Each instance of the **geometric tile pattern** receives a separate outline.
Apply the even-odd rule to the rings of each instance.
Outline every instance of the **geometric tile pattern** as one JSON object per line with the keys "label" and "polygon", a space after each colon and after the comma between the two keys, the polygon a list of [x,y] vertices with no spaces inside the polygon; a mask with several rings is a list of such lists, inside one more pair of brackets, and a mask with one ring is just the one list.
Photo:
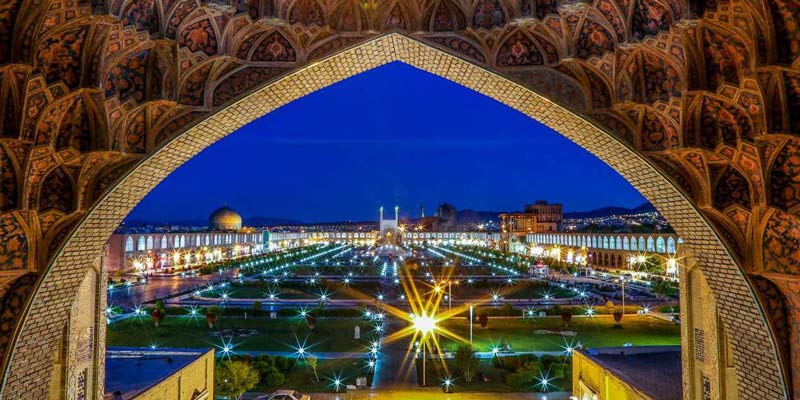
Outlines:
{"label": "geometric tile pattern", "polygon": [[[779,398],[791,396],[793,386],[800,388],[800,370],[780,361],[800,358],[800,345],[790,344],[787,354],[778,357],[777,330],[800,326],[800,316],[788,305],[785,324],[769,320],[748,275],[780,283],[798,278],[797,256],[800,252],[800,22],[797,2],[741,0],[697,3],[678,0],[593,0],[563,2],[538,0],[124,0],[10,0],[0,4],[0,210],[0,281],[28,300],[25,307],[12,309],[0,300],[2,323],[16,335],[0,345],[3,356],[4,396],[46,397],[54,343],[65,323],[64,315],[84,274],[113,228],[148,190],[197,152],[240,126],[288,102],[350,76],[392,61],[405,62],[476,90],[550,126],[608,163],[650,199],[687,241],[719,303],[725,331],[732,336],[741,398]],[[14,280],[31,273],[40,279],[12,287]],[[800,294],[783,291],[787,303],[796,304]]]}

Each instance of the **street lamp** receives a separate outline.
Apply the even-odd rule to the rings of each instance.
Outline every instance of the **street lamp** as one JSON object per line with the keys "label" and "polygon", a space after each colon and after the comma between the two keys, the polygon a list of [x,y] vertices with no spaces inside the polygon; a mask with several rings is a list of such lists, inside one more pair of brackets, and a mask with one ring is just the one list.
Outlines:
{"label": "street lamp", "polygon": [[473,327],[474,317],[473,315],[474,307],[471,303],[469,306],[470,326],[470,346],[474,345],[473,344]]}
{"label": "street lamp", "polygon": [[428,334],[433,332],[436,328],[436,322],[434,318],[423,313],[421,316],[414,316],[413,321],[413,325],[416,331],[421,334],[420,342],[422,345],[422,386],[425,387],[426,383],[426,363],[427,353],[426,355],[427,341],[425,338]]}

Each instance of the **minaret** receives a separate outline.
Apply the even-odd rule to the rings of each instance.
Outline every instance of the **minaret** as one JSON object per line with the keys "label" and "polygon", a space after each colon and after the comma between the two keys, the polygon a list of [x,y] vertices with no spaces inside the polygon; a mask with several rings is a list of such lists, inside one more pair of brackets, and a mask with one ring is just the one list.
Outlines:
{"label": "minaret", "polygon": [[379,209],[379,213],[380,217],[379,218],[379,222],[383,221],[383,215],[384,209],[382,205]]}
{"label": "minaret", "polygon": [[424,219],[425,218],[424,207],[425,206],[421,205],[420,206],[421,219]]}
{"label": "minaret", "polygon": [[396,220],[399,225],[399,206],[395,206],[395,222]]}

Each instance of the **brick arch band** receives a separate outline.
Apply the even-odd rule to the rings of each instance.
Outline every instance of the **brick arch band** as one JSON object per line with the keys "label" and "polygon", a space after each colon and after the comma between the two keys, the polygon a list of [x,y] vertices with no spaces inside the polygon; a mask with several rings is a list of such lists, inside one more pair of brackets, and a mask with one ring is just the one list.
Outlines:
{"label": "brick arch band", "polygon": [[529,89],[442,51],[400,34],[389,34],[358,45],[293,73],[251,93],[184,131],[137,164],[112,187],[85,216],[59,253],[33,296],[10,358],[3,393],[4,398],[15,398],[36,393],[36,398],[44,397],[52,363],[50,358],[63,326],[66,305],[55,299],[73,293],[83,279],[86,266],[93,263],[108,237],[139,200],[169,174],[203,149],[248,123],[290,102],[354,75],[394,61],[406,63],[477,91],[545,124],[602,159],[630,182],[659,209],[686,241],[686,245],[693,251],[721,305],[721,316],[737,350],[735,356],[740,382],[740,398],[781,398],[787,396],[783,374],[769,325],[747,280],[717,235],[680,188],[628,145],[622,142],[613,135]]}

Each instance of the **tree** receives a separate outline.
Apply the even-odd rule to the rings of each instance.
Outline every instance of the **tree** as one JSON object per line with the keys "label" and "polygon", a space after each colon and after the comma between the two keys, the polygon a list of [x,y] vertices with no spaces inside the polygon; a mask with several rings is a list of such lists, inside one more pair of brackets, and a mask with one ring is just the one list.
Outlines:
{"label": "tree", "polygon": [[550,370],[550,376],[556,379],[563,378],[568,375],[571,368],[571,365],[567,363],[552,363],[549,368]]}
{"label": "tree", "polygon": [[675,294],[677,290],[674,285],[667,281],[661,280],[655,282],[652,286],[652,292],[658,297],[662,297],[666,298]]}
{"label": "tree", "polygon": [[570,324],[572,317],[572,313],[568,310],[566,310],[561,313],[561,317],[566,327],[567,325],[567,328]]}
{"label": "tree", "polygon": [[282,385],[285,381],[285,377],[276,367],[271,367],[267,372],[267,373],[263,379],[267,386],[276,388]]}
{"label": "tree", "polygon": [[208,324],[209,328],[213,329],[218,317],[221,313],[221,308],[217,306],[211,306],[206,308],[205,317]]}
{"label": "tree", "polygon": [[151,317],[157,329],[160,325],[160,324],[167,315],[165,304],[162,300],[158,300],[155,305],[155,308],[151,312]]}
{"label": "tree", "polygon": [[158,328],[165,317],[166,313],[162,309],[156,308],[154,308],[151,312],[151,318],[153,321],[156,328]]}
{"label": "tree", "polygon": [[486,329],[488,324],[488,315],[485,313],[481,313],[479,316],[479,322],[482,329]]}
{"label": "tree", "polygon": [[248,362],[242,361],[224,361],[216,365],[214,376],[217,392],[223,395],[237,399],[240,399],[242,394],[252,388],[259,383],[259,374]]}
{"label": "tree", "polygon": [[315,376],[315,380],[319,383],[319,380],[317,372],[318,360],[315,356],[310,356],[306,358],[306,362],[309,367],[313,370]]}
{"label": "tree", "polygon": [[305,320],[309,329],[312,331],[316,330],[317,317],[315,312],[308,312],[307,314],[306,312]]}
{"label": "tree", "polygon": [[455,366],[464,373],[465,382],[472,382],[478,371],[480,363],[480,360],[476,358],[470,345],[463,345],[458,347],[455,356]]}
{"label": "tree", "polygon": [[623,317],[623,313],[621,309],[616,309],[613,313],[613,317],[616,323],[617,328],[622,326],[621,322]]}

